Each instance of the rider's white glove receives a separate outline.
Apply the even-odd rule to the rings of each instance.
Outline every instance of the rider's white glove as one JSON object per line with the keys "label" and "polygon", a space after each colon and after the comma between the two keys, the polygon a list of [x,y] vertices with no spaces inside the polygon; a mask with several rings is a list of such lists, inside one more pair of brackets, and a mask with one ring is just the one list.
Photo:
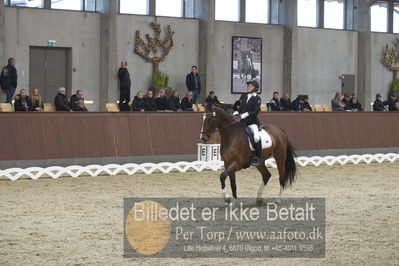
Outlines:
{"label": "rider's white glove", "polygon": [[233,113],[233,116],[237,116],[239,113],[240,112],[236,111]]}
{"label": "rider's white glove", "polygon": [[244,119],[248,117],[249,115],[249,114],[247,111],[245,114],[244,112],[241,116],[241,119]]}

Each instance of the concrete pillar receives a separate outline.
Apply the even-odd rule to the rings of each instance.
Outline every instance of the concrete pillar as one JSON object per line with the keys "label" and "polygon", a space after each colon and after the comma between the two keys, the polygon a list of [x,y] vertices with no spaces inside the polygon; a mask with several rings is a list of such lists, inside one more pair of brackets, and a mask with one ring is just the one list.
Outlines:
{"label": "concrete pillar", "polygon": [[0,1],[0,60],[1,64],[0,65],[5,65],[6,60],[5,55],[5,12],[4,1]]}
{"label": "concrete pillar", "polygon": [[[297,49],[297,1],[281,0],[278,9],[278,14],[279,24],[284,25],[284,51],[283,74],[283,92],[288,92],[291,96],[292,100],[297,95],[291,95],[296,88],[297,76],[297,67],[296,63]],[[274,8],[276,7],[274,4]]]}
{"label": "concrete pillar", "polygon": [[115,103],[118,99],[118,88],[117,71],[119,67],[117,60],[117,40],[116,36],[117,30],[116,20],[118,0],[97,0],[97,10],[101,15],[101,20],[100,61],[100,75],[101,73],[100,82],[100,110],[104,111],[106,103],[111,102]]}
{"label": "concrete pillar", "polygon": [[354,0],[353,23],[353,29],[358,31],[358,60],[357,83],[357,88],[356,93],[360,101],[364,106],[364,110],[371,110],[370,102],[372,101],[373,97],[371,94],[371,85],[372,73],[371,69],[372,63],[371,38],[370,11],[370,0],[365,1],[363,0]]}
{"label": "concrete pillar", "polygon": [[214,0],[194,0],[194,17],[200,20],[199,38],[200,42],[199,59],[198,65],[201,79],[201,83],[202,89],[200,97],[200,101],[204,101],[205,98],[209,91],[214,90],[214,71],[215,73],[214,64],[214,27],[215,7]]}

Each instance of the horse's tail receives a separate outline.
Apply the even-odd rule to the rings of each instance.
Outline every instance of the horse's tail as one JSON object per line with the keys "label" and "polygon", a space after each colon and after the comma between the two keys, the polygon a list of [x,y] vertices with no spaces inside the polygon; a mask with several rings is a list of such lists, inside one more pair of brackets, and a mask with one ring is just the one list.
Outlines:
{"label": "horse's tail", "polygon": [[295,160],[296,154],[295,148],[294,147],[287,138],[287,148],[285,166],[284,181],[283,188],[284,188],[292,184],[295,179],[297,172],[297,168]]}

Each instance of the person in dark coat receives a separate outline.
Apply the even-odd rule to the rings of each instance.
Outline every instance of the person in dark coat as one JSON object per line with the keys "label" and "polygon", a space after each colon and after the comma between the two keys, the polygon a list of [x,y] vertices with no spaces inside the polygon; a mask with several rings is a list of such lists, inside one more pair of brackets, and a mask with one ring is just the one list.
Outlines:
{"label": "person in dark coat", "polygon": [[260,165],[260,160],[262,147],[259,134],[259,130],[260,123],[258,118],[258,114],[260,111],[261,102],[261,98],[257,94],[259,87],[259,83],[255,80],[247,82],[247,89],[248,95],[244,97],[240,105],[239,110],[233,113],[234,116],[240,115],[240,122],[246,127],[250,128],[252,134],[248,134],[251,141],[251,143],[255,150],[255,154],[251,160],[251,165],[256,166]]}
{"label": "person in dark coat", "polygon": [[130,93],[131,81],[129,72],[127,68],[127,62],[122,62],[120,67],[118,71],[119,86],[120,94],[119,105],[120,111],[129,111],[130,109],[129,105],[130,99]]}
{"label": "person in dark coat", "polygon": [[17,87],[17,69],[15,68],[16,62],[17,61],[13,58],[9,58],[8,61],[8,65],[3,68],[0,74],[0,86],[3,92],[6,96],[6,103],[11,103],[12,99]]}
{"label": "person in dark coat", "polygon": [[301,95],[299,95],[292,103],[292,110],[295,111],[301,112],[304,111],[304,97]]}
{"label": "person in dark coat", "polygon": [[216,95],[214,91],[210,91],[208,96],[205,101],[205,105],[210,103],[219,105],[221,104]]}
{"label": "person in dark coat", "polygon": [[243,98],[248,94],[244,93],[240,96],[239,100],[238,100],[234,103],[233,108],[234,111],[238,111],[239,110],[239,106],[240,106],[243,99]]}
{"label": "person in dark coat", "polygon": [[312,110],[312,108],[309,102],[309,96],[307,95],[303,95],[303,111],[307,112],[311,112]]}
{"label": "person in dark coat", "polygon": [[289,99],[289,95],[288,93],[284,93],[283,97],[280,98],[280,110],[283,111],[291,111],[292,109],[292,105],[290,97]]}
{"label": "person in dark coat", "polygon": [[169,97],[168,102],[169,110],[176,111],[181,111],[181,105],[179,95],[179,91],[177,90],[173,90],[172,95]]}
{"label": "person in dark coat", "polygon": [[30,102],[29,98],[26,94],[26,90],[25,89],[21,89],[19,94],[14,97],[14,107],[15,111],[29,111],[30,107]]}
{"label": "person in dark coat", "polygon": [[77,106],[79,100],[80,100],[84,101],[83,92],[82,90],[77,90],[75,94],[71,96],[70,101],[70,106],[72,110],[76,110],[75,109]]}
{"label": "person in dark coat", "polygon": [[193,108],[193,96],[192,92],[189,92],[185,95],[187,96],[183,98],[181,102],[181,107],[182,111],[194,111]]}
{"label": "person in dark coat", "polygon": [[394,111],[395,107],[395,103],[398,101],[397,96],[397,94],[393,92],[392,92],[389,99],[383,103],[385,107],[388,111]]}
{"label": "person in dark coat", "polygon": [[195,105],[198,105],[198,100],[201,89],[201,84],[197,66],[193,65],[195,66],[192,66],[191,71],[186,77],[186,85],[187,89],[193,93],[193,100]]}
{"label": "person in dark coat", "polygon": [[343,97],[342,101],[345,105],[344,110],[346,111],[350,111],[351,109],[350,105],[351,99],[352,98],[349,94],[345,93],[344,95],[344,99]]}
{"label": "person in dark coat", "polygon": [[394,111],[399,112],[399,101],[395,102],[395,104],[393,110]]}
{"label": "person in dark coat", "polygon": [[44,104],[43,97],[41,96],[38,88],[34,88],[36,89],[33,89],[31,96],[29,97],[30,101],[30,111],[35,111],[39,112],[43,110],[44,108]]}
{"label": "person in dark coat", "polygon": [[155,99],[153,97],[153,93],[150,89],[147,93],[146,97],[144,98],[145,104],[145,111],[158,111],[155,101]]}
{"label": "person in dark coat", "polygon": [[88,111],[87,108],[86,108],[83,100],[78,100],[78,101],[74,109],[73,110],[73,111],[80,112],[86,112]]}
{"label": "person in dark coat", "polygon": [[169,110],[168,100],[166,96],[164,95],[166,94],[164,89],[160,89],[160,90],[157,97],[156,96],[155,102],[158,110],[161,111],[165,111]]}
{"label": "person in dark coat", "polygon": [[377,93],[379,94],[376,94],[376,100],[374,102],[373,107],[373,111],[384,111],[384,105],[382,101],[381,100],[381,94]]}
{"label": "person in dark coat", "polygon": [[270,101],[268,105],[269,106],[269,110],[272,111],[280,111],[281,108],[280,107],[279,94],[276,90],[273,94],[273,98]]}
{"label": "person in dark coat", "polygon": [[144,95],[140,90],[134,98],[132,105],[132,111],[145,111],[145,104]]}
{"label": "person in dark coat", "polygon": [[58,90],[58,93],[55,98],[54,103],[56,111],[73,111],[70,107],[70,103],[66,95],[66,89],[62,87]]}
{"label": "person in dark coat", "polygon": [[354,112],[359,111],[363,111],[362,105],[360,103],[356,97],[352,97],[350,102],[349,103],[350,110]]}

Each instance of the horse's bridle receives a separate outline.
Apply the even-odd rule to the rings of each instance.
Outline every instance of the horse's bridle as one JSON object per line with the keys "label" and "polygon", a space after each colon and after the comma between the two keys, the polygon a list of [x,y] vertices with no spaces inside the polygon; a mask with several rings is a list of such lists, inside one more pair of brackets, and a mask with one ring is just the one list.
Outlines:
{"label": "horse's bridle", "polygon": [[[234,124],[240,122],[235,120],[226,125],[221,128],[213,128],[206,131],[201,131],[201,134],[210,135],[215,134],[213,133],[219,132],[229,127]],[[215,117],[216,116],[216,112],[211,112],[213,113],[204,113],[204,118],[208,117],[209,116]]]}

